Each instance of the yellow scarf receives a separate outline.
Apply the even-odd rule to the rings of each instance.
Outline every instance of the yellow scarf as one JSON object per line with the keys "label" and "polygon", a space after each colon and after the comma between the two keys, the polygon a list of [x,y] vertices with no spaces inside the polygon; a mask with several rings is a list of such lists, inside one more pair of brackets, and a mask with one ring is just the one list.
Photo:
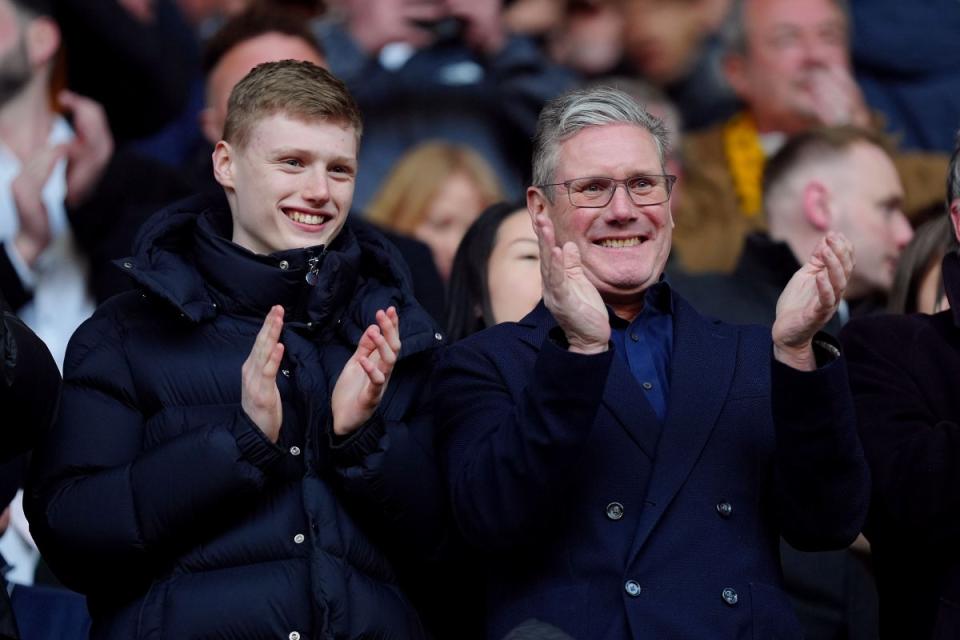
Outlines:
{"label": "yellow scarf", "polygon": [[754,120],[747,112],[741,112],[727,121],[723,129],[723,144],[728,167],[731,174],[741,210],[746,217],[753,218],[760,214],[762,207],[762,180],[765,161],[765,156]]}

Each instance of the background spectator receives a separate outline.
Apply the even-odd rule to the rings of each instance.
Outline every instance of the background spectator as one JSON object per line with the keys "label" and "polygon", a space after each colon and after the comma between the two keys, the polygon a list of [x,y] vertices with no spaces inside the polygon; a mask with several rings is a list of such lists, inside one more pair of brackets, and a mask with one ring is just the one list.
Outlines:
{"label": "background spectator", "polygon": [[473,223],[464,236],[457,250],[450,278],[447,308],[447,338],[452,342],[497,323],[520,320],[535,307],[542,294],[537,240],[525,204],[500,202],[487,208]]}
{"label": "background spectator", "polygon": [[890,312],[903,314],[916,313],[934,314],[949,308],[950,304],[946,298],[941,269],[941,264],[945,255],[957,250],[957,241],[953,233],[949,216],[943,213],[942,206],[937,206],[940,216],[929,220],[917,228],[912,240],[905,248],[898,263],[888,304]]}
{"label": "background spectator", "polygon": [[454,255],[465,231],[487,206],[503,198],[503,193],[493,171],[478,154],[466,147],[439,142],[422,144],[401,158],[368,208],[368,219],[390,230],[416,238],[430,247],[439,273],[445,281],[449,279]]}

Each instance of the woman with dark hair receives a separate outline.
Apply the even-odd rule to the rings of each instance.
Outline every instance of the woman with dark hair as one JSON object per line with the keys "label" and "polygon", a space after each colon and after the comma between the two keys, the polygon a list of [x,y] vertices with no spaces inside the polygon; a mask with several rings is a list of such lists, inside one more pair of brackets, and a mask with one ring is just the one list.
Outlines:
{"label": "woman with dark hair", "polygon": [[447,329],[449,342],[453,342],[496,323],[519,320],[534,308],[541,296],[538,243],[524,203],[500,202],[487,208],[468,229],[459,246],[453,262],[449,284],[447,308]]}
{"label": "woman with dark hair", "polygon": [[888,310],[894,313],[922,313],[933,314],[950,307],[946,299],[940,265],[945,254],[957,248],[957,242],[952,230],[950,217],[946,213],[941,211],[940,216],[929,220],[918,227],[911,242],[906,246],[899,259],[888,303]]}

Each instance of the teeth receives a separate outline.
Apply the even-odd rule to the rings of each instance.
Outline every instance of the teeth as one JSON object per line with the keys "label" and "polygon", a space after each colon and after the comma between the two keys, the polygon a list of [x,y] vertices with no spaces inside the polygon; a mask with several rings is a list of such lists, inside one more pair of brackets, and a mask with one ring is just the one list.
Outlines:
{"label": "teeth", "polygon": [[600,246],[607,248],[623,248],[635,246],[641,244],[641,239],[638,237],[631,237],[633,238],[619,239],[604,239],[599,242]]}
{"label": "teeth", "polygon": [[303,214],[298,212],[291,212],[287,214],[294,221],[305,224],[317,225],[321,224],[324,220],[323,216]]}

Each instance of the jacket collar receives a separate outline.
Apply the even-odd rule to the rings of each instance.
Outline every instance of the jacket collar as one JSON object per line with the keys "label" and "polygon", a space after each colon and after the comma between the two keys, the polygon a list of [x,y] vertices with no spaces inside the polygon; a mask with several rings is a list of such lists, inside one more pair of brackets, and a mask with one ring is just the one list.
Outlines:
{"label": "jacket collar", "polygon": [[[351,344],[356,344],[367,327],[375,322],[376,311],[395,305],[399,313],[403,356],[439,345],[442,337],[435,323],[414,298],[409,273],[398,250],[374,230],[346,224],[329,247],[318,246],[266,255],[257,255],[229,241],[233,226],[224,196],[207,194],[186,199],[160,211],[145,223],[136,242],[134,256],[116,262],[144,289],[171,305],[194,324],[211,320],[221,313],[262,318],[273,304],[282,304],[287,312],[288,326],[335,332]],[[315,286],[307,282],[306,274],[315,270]]]}

